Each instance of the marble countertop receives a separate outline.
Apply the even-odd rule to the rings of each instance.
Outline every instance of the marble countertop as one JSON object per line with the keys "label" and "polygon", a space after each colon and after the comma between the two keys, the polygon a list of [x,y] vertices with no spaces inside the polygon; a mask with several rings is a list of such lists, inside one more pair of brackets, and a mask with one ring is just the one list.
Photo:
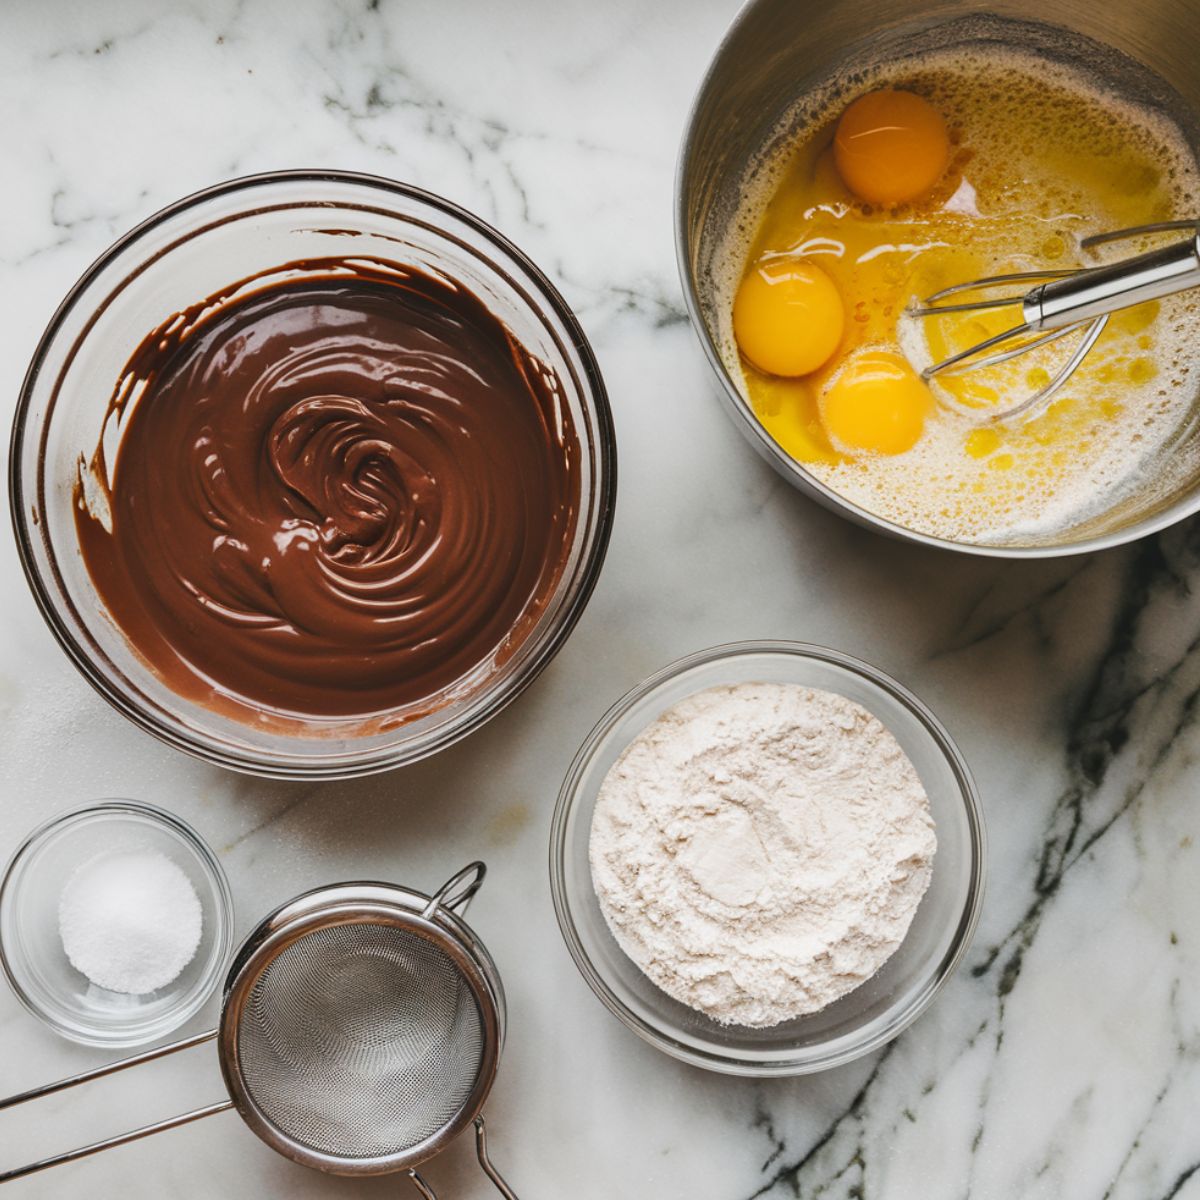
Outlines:
{"label": "marble countertop", "polygon": [[[131,727],[87,687],[54,643],[29,597],[7,529],[0,539],[0,856],[47,813],[103,796],[141,797],[177,810],[217,848],[233,884],[240,932],[295,891],[343,877],[380,876],[428,889],[475,855],[493,869],[471,918],[498,960],[510,998],[510,1036],[489,1111],[494,1156],[524,1199],[822,1200],[1197,1200],[1200,1196],[1200,809],[1196,799],[1200,737],[1200,523],[1095,557],[1024,563],[968,559],[885,541],[814,507],[760,463],[723,414],[682,306],[670,230],[675,148],[695,86],[735,7],[730,0],[512,0],[175,0],[5,0],[0,45],[4,218],[0,224],[0,394],[7,413],[42,325],[82,268],[118,234],[165,203],[219,179],[270,168],[324,165],[411,180],[475,210],[523,246],[561,286],[592,339],[612,396],[621,458],[618,511],[608,562],[586,615],[551,667],[520,700],[468,741],[416,767],[351,784],[300,785],[259,782],[191,761]],[[554,925],[547,874],[548,823],[561,778],[578,744],[611,700],[672,658],[709,644],[752,637],[799,638],[849,650],[899,677],[943,717],[976,773],[990,822],[989,894],[967,963],[925,1017],[882,1053],[818,1077],[757,1083],[710,1075],[659,1056],[608,1015],[577,974]],[[405,1196],[402,1180],[334,1180],[281,1161],[227,1114],[14,1185],[13,1197]],[[220,1097],[211,1046],[0,1118],[0,1167]],[[106,1056],[57,1040],[0,988],[0,1093],[101,1062]],[[490,1198],[464,1138],[427,1170],[444,1200]]]}

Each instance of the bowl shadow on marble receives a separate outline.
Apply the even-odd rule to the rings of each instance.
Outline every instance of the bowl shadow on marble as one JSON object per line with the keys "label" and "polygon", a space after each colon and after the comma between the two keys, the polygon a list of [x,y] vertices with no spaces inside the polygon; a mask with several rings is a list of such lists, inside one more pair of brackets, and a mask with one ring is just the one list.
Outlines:
{"label": "bowl shadow on marble", "polygon": [[[570,667],[556,659],[533,681],[516,704],[507,707],[470,736],[422,761],[358,779],[295,782],[266,779],[220,771],[213,778],[236,805],[251,808],[256,818],[231,841],[219,846],[224,854],[269,829],[285,830],[305,847],[305,865],[314,878],[324,879],[328,872],[321,860],[354,860],[368,848],[373,858],[391,863],[388,876],[400,874],[416,886],[435,883],[438,870],[428,866],[429,856],[445,853],[447,870],[464,854],[485,858],[510,852],[524,838],[535,835],[540,846],[552,799],[547,793],[543,801],[534,778],[540,759],[528,749],[537,745],[537,733],[562,709]],[[564,748],[563,766],[570,757]]]}
{"label": "bowl shadow on marble", "polygon": [[[769,498],[766,509],[784,532],[776,543],[795,583],[795,633],[859,654],[914,685],[935,710],[945,714],[956,736],[977,723],[990,741],[1018,743],[1029,733],[1028,717],[1054,695],[1065,720],[1075,706],[1079,687],[1087,687],[1087,660],[1101,657],[1117,632],[1131,595],[1167,552],[1200,539],[1200,517],[1193,517],[1139,541],[1071,557],[1013,560],[974,557],[898,540],[846,521],[787,485],[765,464],[749,455]],[[820,572],[819,591],[812,595],[813,570]]]}

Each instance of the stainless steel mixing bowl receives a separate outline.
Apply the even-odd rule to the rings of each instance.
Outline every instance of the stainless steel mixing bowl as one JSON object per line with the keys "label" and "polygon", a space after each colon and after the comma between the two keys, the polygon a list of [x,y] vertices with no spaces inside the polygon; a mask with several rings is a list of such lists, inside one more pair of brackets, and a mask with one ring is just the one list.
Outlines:
{"label": "stainless steel mixing bowl", "polygon": [[[1196,152],[1200,149],[1200,0],[1151,0],[1135,5],[1096,4],[1093,0],[928,0],[918,8],[901,0],[827,0],[820,4],[781,0],[753,0],[746,4],[720,46],[699,91],[683,140],[676,187],[677,251],[687,305],[703,347],[719,379],[726,408],[757,450],[791,483],[816,501],[864,525],[907,540],[976,554],[1018,558],[1055,556],[1095,550],[1130,541],[1172,524],[1200,509],[1200,475],[1182,469],[1151,472],[1137,493],[1106,513],[1053,539],[1032,544],[976,545],[931,537],[883,519],[841,497],[780,448],[757,419],[719,352],[718,320],[725,297],[720,280],[729,273],[728,242],[740,216],[746,184],[756,169],[798,132],[804,122],[796,104],[804,93],[863,65],[944,42],[949,25],[961,22],[963,37],[1003,33],[1005,39],[1094,68],[1098,63],[1126,89],[1169,111]],[[1180,436],[1200,439],[1200,422],[1193,416]]]}

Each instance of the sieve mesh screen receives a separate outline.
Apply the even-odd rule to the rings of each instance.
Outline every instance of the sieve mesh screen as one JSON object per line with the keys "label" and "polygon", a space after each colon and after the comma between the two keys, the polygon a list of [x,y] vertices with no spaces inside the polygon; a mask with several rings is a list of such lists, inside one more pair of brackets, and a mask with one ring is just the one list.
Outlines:
{"label": "sieve mesh screen", "polygon": [[484,1056],[484,1027],[477,1000],[458,966],[440,947],[414,932],[381,924],[362,922],[319,927],[287,946],[262,971],[245,1002],[236,1036],[243,1084],[267,1121],[286,1137],[318,1152],[354,1159],[399,1156],[442,1129],[462,1111],[476,1082]]}

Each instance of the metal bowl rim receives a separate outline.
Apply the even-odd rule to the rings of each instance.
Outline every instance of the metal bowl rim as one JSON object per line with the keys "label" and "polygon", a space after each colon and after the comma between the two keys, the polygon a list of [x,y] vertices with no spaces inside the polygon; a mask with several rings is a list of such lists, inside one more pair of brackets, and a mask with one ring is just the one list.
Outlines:
{"label": "metal bowl rim", "polygon": [[675,168],[673,216],[677,267],[689,320],[710,367],[720,384],[718,396],[727,413],[760,455],[793,486],[828,509],[861,525],[900,540],[972,556],[1008,559],[1035,559],[1065,557],[1105,550],[1135,541],[1178,523],[1200,510],[1200,484],[1186,497],[1148,517],[1107,534],[1055,545],[982,545],[936,537],[885,519],[841,496],[783,450],[762,425],[729,374],[703,317],[688,250],[686,183],[694,151],[698,117],[717,76],[718,68],[738,33],[762,0],[745,0],[714,52],[689,107]]}

